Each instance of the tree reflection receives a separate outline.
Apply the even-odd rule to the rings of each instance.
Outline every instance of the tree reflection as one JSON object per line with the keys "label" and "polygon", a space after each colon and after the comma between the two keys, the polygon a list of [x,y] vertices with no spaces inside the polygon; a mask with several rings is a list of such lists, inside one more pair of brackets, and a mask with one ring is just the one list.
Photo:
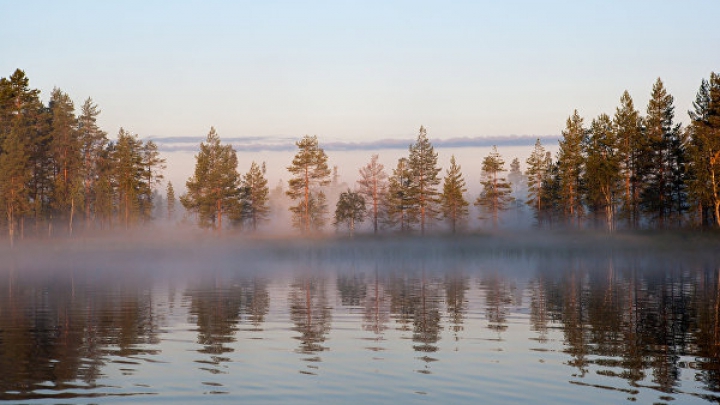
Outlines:
{"label": "tree reflection", "polygon": [[197,323],[198,331],[198,343],[204,346],[198,352],[210,354],[214,363],[230,360],[222,355],[235,351],[230,344],[236,341],[235,336],[240,319],[243,301],[241,286],[235,281],[224,282],[220,280],[210,280],[198,284],[186,290],[185,294],[190,300],[190,308],[191,322]]}
{"label": "tree reflection", "polygon": [[289,299],[291,319],[295,325],[293,330],[301,334],[295,338],[301,342],[297,352],[305,354],[314,354],[326,350],[323,344],[330,329],[331,313],[326,294],[326,283],[324,278],[307,276],[297,278],[291,285]]}
{"label": "tree reflection", "polygon": [[469,287],[469,278],[459,271],[454,271],[446,274],[444,282],[445,292],[445,296],[447,311],[451,325],[451,329],[455,334],[455,339],[458,340],[458,333],[464,329],[463,325],[468,303],[465,294]]}
{"label": "tree reflection", "polygon": [[507,315],[509,311],[508,307],[514,303],[515,290],[515,286],[497,274],[486,275],[480,280],[480,285],[485,294],[486,304],[486,314],[488,321],[488,328],[500,333],[507,329]]}
{"label": "tree reflection", "polygon": [[363,329],[372,332],[379,337],[387,328],[387,323],[389,319],[390,303],[386,293],[384,285],[381,282],[377,270],[371,284],[364,289],[368,292],[365,296],[363,323]]}
{"label": "tree reflection", "polygon": [[[55,390],[94,388],[105,363],[118,361],[117,356],[128,359],[157,352],[152,347],[159,342],[153,312],[151,294],[148,289],[139,289],[136,284],[105,280],[95,281],[82,277],[80,281],[72,277],[56,276],[48,279],[10,278],[7,285],[0,286],[0,369],[2,373],[0,380],[0,399],[43,398],[33,391],[51,382]],[[127,359],[123,372],[132,374],[134,361]],[[75,288],[79,281],[83,288]],[[8,390],[20,394],[7,394]]]}

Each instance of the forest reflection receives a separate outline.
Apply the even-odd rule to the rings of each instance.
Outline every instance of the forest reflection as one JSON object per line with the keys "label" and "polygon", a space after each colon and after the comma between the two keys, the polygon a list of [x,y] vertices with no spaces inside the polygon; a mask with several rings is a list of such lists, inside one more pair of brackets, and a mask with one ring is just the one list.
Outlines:
{"label": "forest reflection", "polygon": [[[119,376],[131,376],[162,355],[164,361],[182,363],[166,347],[178,325],[195,338],[182,349],[194,353],[195,368],[213,374],[229,372],[220,366],[236,362],[249,338],[282,340],[287,335],[295,342],[289,350],[297,356],[280,357],[282,363],[305,362],[300,373],[316,375],[335,348],[348,344],[334,334],[334,318],[349,322],[355,337],[368,336],[362,348],[373,351],[398,350],[391,340],[412,351],[424,366],[418,372],[428,374],[440,372],[432,363],[449,361],[448,350],[473,353],[470,344],[479,337],[499,343],[524,339],[532,349],[560,353],[562,362],[544,366],[565,369],[566,382],[583,385],[589,376],[602,377],[603,385],[634,395],[646,388],[669,396],[689,393],[698,398],[714,401],[720,396],[720,271],[708,263],[649,264],[631,257],[588,260],[571,258],[537,258],[535,271],[525,276],[509,275],[481,263],[440,270],[421,267],[387,268],[377,264],[352,271],[310,271],[300,275],[270,277],[206,273],[194,279],[136,276],[134,280],[93,276],[89,271],[65,276],[40,277],[11,272],[0,284],[0,400],[17,400],[48,397],[42,390],[50,388],[64,396],[97,396]],[[695,392],[681,376],[689,372],[701,390]],[[513,355],[530,356],[518,350]]]}

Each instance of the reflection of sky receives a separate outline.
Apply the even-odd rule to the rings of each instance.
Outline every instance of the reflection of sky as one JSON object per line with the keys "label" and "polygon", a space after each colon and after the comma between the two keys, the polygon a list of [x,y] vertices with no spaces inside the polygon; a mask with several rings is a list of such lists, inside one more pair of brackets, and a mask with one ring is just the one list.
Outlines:
{"label": "reflection of sky", "polygon": [[[91,328],[99,320],[114,327],[104,332],[113,336],[136,328],[135,320],[152,321],[131,349],[144,349],[124,356],[100,344],[97,352],[103,361],[102,376],[90,393],[156,393],[158,399],[177,402],[224,401],[315,403],[320,399],[329,403],[408,403],[424,399],[436,403],[573,403],[619,403],[632,396],[642,403],[656,402],[663,394],[684,403],[704,403],[707,388],[692,378],[700,373],[693,364],[676,362],[683,375],[672,392],[659,391],[653,381],[653,364],[644,364],[645,377],[635,385],[619,374],[624,369],[617,359],[637,355],[650,359],[667,349],[647,345],[664,326],[653,324],[662,297],[671,294],[689,304],[690,308],[667,306],[669,320],[697,322],[698,329],[708,333],[713,322],[702,321],[699,310],[715,309],[716,285],[705,285],[716,273],[690,260],[639,259],[633,252],[607,258],[596,250],[584,258],[560,250],[551,258],[539,252],[518,256],[517,251],[493,249],[461,259],[451,252],[414,256],[410,245],[431,250],[416,240],[405,243],[406,257],[386,261],[376,258],[340,259],[329,254],[334,244],[320,245],[316,253],[327,252],[328,260],[304,260],[305,248],[298,248],[299,258],[275,259],[255,265],[239,261],[243,256],[205,257],[207,265],[182,273],[180,268],[162,268],[151,279],[143,273],[138,284],[130,271],[124,274],[125,288],[112,288],[106,279],[87,269],[74,272],[75,289],[49,286],[39,281],[54,283],[63,276],[58,270],[50,278],[24,278],[19,271],[16,296],[5,295],[12,288],[0,288],[2,302],[31,304],[12,313],[53,317],[67,312],[71,321],[86,320]],[[328,311],[323,351],[302,354],[298,319],[291,309],[293,293],[303,297],[302,276],[321,281]],[[386,327],[380,335],[364,327],[366,302],[360,297],[373,295],[376,274],[386,298],[415,305],[401,324],[398,306],[382,321]],[[246,315],[236,318],[236,309],[247,308],[248,297],[237,292],[252,283],[257,275],[264,277],[269,298],[268,314],[258,328],[251,327]],[[415,350],[418,310],[424,292],[428,307],[440,311],[438,335],[429,340],[437,351],[427,352]],[[219,357],[205,351],[205,343],[197,341],[201,331],[191,308],[211,309],[214,330],[227,332],[232,339],[223,339],[228,350]],[[565,319],[551,324],[548,315],[545,341],[531,326],[531,285],[544,292],[551,315]],[[450,285],[461,286],[466,303],[461,330],[453,331],[445,294]],[[696,363],[709,364],[694,351],[713,343],[693,329],[681,349],[697,356]],[[629,309],[646,314],[641,323],[604,324]],[[570,346],[584,349],[587,374],[579,375]],[[129,310],[86,316],[114,301],[127,303]],[[612,353],[591,340],[594,333],[601,333],[612,347]],[[492,328],[492,311],[500,309],[505,328]],[[622,334],[632,329],[643,337],[628,343]],[[135,302],[151,303],[150,311],[133,312]],[[224,262],[227,266],[212,272],[212,261]],[[457,246],[456,240],[445,240],[446,249]],[[203,395],[227,392],[217,400]],[[577,292],[580,305],[568,304]],[[575,323],[577,314],[591,316]],[[236,330],[221,327],[238,322]],[[358,241],[344,246],[351,252]],[[232,252],[249,253],[233,246]],[[630,344],[636,352],[623,351]],[[475,244],[492,238],[474,239]],[[433,239],[435,247],[443,240]]]}

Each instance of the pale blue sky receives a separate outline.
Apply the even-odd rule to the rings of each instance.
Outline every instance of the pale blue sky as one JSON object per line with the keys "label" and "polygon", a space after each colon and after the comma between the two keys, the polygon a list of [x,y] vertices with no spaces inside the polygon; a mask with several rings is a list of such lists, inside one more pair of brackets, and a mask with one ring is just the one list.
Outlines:
{"label": "pale blue sky", "polygon": [[78,107],[90,95],[103,110],[100,123],[113,137],[121,125],[142,137],[204,136],[213,124],[222,137],[318,135],[321,140],[358,140],[414,137],[420,125],[426,125],[430,138],[518,135],[557,135],[575,107],[588,122],[602,112],[613,114],[623,90],[629,90],[640,110],[644,111],[654,81],[659,75],[676,101],[676,117],[684,122],[701,80],[720,68],[720,32],[717,28],[720,1],[376,1],[42,1],[0,1],[0,76],[8,77],[16,67],[23,68],[45,101],[54,85],[69,93]]}

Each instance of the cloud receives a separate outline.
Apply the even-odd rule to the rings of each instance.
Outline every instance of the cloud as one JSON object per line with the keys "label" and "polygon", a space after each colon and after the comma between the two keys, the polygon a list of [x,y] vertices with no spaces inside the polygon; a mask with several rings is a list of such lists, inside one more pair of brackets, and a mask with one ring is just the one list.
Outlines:
{"label": "cloud", "polygon": [[[454,148],[504,146],[532,146],[538,137],[543,144],[547,145],[558,140],[558,136],[540,135],[512,135],[508,136],[470,137],[443,139],[430,139],[435,148]],[[264,151],[294,151],[296,147],[295,142],[299,139],[288,137],[227,137],[222,139],[223,143],[231,143],[236,150],[249,152]],[[384,139],[359,142],[337,141],[324,141],[320,139],[320,145],[327,151],[364,151],[398,149],[408,149],[415,139]],[[158,146],[159,150],[166,152],[174,152],[181,151],[196,152],[199,148],[199,144],[204,141],[205,137],[150,137]]]}

